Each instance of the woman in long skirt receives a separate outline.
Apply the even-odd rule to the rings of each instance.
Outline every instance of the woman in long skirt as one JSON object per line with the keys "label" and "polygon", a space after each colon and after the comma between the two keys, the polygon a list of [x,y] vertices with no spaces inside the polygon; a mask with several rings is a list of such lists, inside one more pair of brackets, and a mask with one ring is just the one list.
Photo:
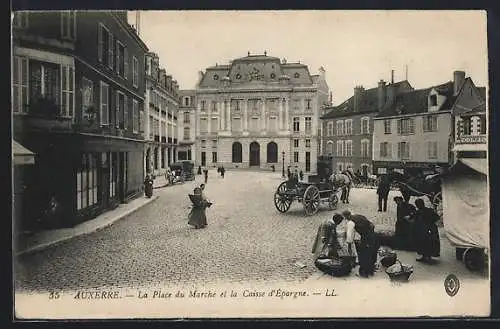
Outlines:
{"label": "woman in long skirt", "polygon": [[201,188],[197,187],[192,195],[189,195],[190,199],[192,203],[192,208],[188,216],[188,224],[194,226],[196,229],[203,228],[207,225],[207,220],[205,212],[206,208],[212,205],[203,198]]}

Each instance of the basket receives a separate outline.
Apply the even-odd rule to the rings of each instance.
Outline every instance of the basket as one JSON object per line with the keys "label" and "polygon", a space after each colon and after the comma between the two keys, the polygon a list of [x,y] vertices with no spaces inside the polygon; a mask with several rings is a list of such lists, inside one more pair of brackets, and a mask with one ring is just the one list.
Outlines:
{"label": "basket", "polygon": [[341,277],[349,275],[351,273],[353,266],[353,262],[352,257],[339,257],[341,258],[329,259],[331,258],[317,259],[315,262],[315,266],[323,272],[336,277]]}
{"label": "basket", "polygon": [[[391,281],[398,282],[408,282],[411,275],[412,275],[413,271],[413,267],[409,265],[404,265],[398,260],[395,261],[401,266],[401,271],[393,272],[389,270],[392,266],[386,269],[385,271],[386,273],[389,277]],[[396,264],[392,265],[395,266]]]}
{"label": "basket", "polygon": [[381,255],[381,257],[380,262],[383,267],[387,268],[395,264],[397,259],[397,254],[394,252],[387,252]]}

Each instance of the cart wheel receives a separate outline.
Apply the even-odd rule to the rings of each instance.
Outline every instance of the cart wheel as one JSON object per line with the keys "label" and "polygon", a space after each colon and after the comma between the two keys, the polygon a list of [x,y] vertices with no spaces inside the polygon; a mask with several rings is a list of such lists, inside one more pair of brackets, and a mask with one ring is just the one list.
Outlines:
{"label": "cart wheel", "polygon": [[286,182],[282,182],[278,187],[274,195],[274,202],[275,206],[279,212],[284,213],[289,210],[290,206],[291,206],[292,200],[285,194],[286,190]]}
{"label": "cart wheel", "polygon": [[320,202],[320,194],[319,190],[316,186],[310,185],[305,191],[303,197],[303,203],[306,215],[310,216],[314,214],[318,211]]}
{"label": "cart wheel", "polygon": [[338,197],[336,193],[334,192],[333,191],[329,197],[328,201],[330,209],[333,210],[337,209],[338,205]]}
{"label": "cart wheel", "polygon": [[469,248],[464,252],[463,257],[463,261],[467,269],[474,272],[480,271],[484,268],[485,264],[483,256],[484,256],[483,250],[476,248]]}
{"label": "cart wheel", "polygon": [[432,202],[434,209],[436,212],[440,217],[442,220],[443,214],[443,209],[442,194],[443,193],[439,192],[435,194],[432,199]]}

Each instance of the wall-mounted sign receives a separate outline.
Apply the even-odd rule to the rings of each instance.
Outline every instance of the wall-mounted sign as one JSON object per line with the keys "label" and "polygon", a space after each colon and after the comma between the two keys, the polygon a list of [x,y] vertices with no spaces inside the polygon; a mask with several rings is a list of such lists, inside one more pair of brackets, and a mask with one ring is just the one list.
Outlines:
{"label": "wall-mounted sign", "polygon": [[487,143],[487,135],[463,135],[459,137],[458,137],[456,141],[457,144],[483,144]]}

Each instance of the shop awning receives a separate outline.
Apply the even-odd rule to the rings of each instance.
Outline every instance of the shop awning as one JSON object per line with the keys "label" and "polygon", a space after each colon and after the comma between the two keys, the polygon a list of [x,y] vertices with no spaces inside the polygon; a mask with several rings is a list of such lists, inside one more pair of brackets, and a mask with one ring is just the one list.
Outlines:
{"label": "shop awning", "polygon": [[463,158],[458,160],[461,162],[472,169],[485,175],[488,175],[488,163],[487,159],[481,158]]}
{"label": "shop awning", "polygon": [[13,154],[12,160],[14,165],[18,165],[33,164],[35,163],[35,154],[14,140],[12,140],[12,156]]}

